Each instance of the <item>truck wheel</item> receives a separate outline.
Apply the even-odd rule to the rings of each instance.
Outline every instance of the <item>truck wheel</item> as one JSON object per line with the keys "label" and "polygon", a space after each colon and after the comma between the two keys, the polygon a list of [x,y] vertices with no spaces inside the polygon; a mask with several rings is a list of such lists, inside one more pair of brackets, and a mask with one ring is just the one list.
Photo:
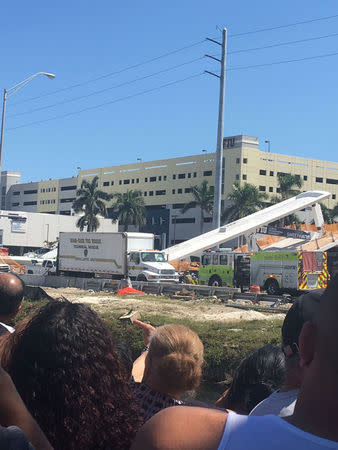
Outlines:
{"label": "truck wheel", "polygon": [[209,280],[208,285],[211,286],[220,287],[222,286],[222,282],[221,278],[217,275],[213,275]]}
{"label": "truck wheel", "polygon": [[138,281],[148,282],[147,281],[147,277],[146,279],[145,275],[142,274],[138,275],[137,280]]}
{"label": "truck wheel", "polygon": [[274,279],[268,279],[265,283],[264,288],[269,295],[277,295],[279,292],[279,287],[278,282]]}

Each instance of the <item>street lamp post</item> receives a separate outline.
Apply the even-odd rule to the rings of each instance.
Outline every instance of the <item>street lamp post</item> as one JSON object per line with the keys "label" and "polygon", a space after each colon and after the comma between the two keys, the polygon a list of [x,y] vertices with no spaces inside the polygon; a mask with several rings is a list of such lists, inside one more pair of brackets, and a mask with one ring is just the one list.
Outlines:
{"label": "street lamp post", "polygon": [[8,98],[9,98],[25,86],[32,80],[36,77],[40,75],[45,75],[50,79],[54,79],[55,75],[51,73],[43,72],[37,72],[14,86],[8,89],[4,89],[3,98],[2,118],[0,138],[0,172],[1,174],[2,162],[3,147],[4,137],[4,127],[5,121],[6,103]]}
{"label": "street lamp post", "polygon": [[270,154],[270,149],[271,141],[269,140],[265,140],[265,143],[268,144],[268,151]]}

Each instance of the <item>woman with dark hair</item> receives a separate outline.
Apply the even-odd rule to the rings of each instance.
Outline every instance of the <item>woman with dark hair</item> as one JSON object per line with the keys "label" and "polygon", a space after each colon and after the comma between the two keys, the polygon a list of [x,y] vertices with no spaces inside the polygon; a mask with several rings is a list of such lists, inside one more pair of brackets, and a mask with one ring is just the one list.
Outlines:
{"label": "woman with dark hair", "polygon": [[117,355],[111,336],[101,319],[89,307],[64,301],[47,303],[34,317],[17,328],[16,332],[9,336],[4,344],[2,358],[2,365],[10,374],[20,395],[31,413],[41,426],[55,449],[128,449],[140,424],[138,408],[130,387],[127,372]]}
{"label": "woman with dark hair", "polygon": [[235,372],[231,386],[216,403],[215,406],[219,408],[229,409],[240,414],[248,415],[254,407],[282,385],[285,377],[286,369],[285,358],[282,350],[278,347],[269,344],[253,351],[241,361]]}

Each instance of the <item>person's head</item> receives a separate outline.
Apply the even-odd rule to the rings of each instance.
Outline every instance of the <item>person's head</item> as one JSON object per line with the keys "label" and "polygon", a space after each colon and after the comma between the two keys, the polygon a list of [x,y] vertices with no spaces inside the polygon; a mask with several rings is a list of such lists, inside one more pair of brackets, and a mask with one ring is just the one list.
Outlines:
{"label": "person's head", "polygon": [[138,409],[129,386],[129,377],[115,350],[111,336],[102,320],[88,307],[81,304],[73,304],[67,301],[55,301],[47,304],[31,319],[18,326],[16,332],[8,336],[2,355],[2,364],[11,376],[25,404],[45,432],[55,449],[76,449],[81,448],[92,449],[115,448],[128,449],[140,423]]}
{"label": "person's head", "polygon": [[235,372],[232,383],[223,403],[219,406],[229,409],[242,414],[249,414],[254,407],[282,385],[285,375],[285,358],[283,352],[279,347],[268,344],[251,352],[248,356],[241,361]]}
{"label": "person's head", "polygon": [[145,372],[143,381],[148,382],[152,387],[157,388],[160,392],[175,396],[179,396],[185,392],[196,389],[199,386],[202,373],[203,358],[204,350],[203,345],[197,334],[185,326],[179,325],[165,325],[157,328],[151,338],[149,351],[146,360]]}
{"label": "person's head", "polygon": [[12,273],[0,273],[0,317],[3,319],[7,319],[9,320],[14,317],[20,309],[24,293],[24,282],[16,275]]}
{"label": "person's head", "polygon": [[319,309],[321,298],[324,290],[315,290],[304,294],[295,300],[288,312],[284,320],[282,328],[282,348],[286,357],[287,373],[287,381],[291,388],[296,388],[300,386],[302,375],[302,371],[299,364],[299,347],[298,343],[300,334],[304,323],[308,321],[313,322]]}

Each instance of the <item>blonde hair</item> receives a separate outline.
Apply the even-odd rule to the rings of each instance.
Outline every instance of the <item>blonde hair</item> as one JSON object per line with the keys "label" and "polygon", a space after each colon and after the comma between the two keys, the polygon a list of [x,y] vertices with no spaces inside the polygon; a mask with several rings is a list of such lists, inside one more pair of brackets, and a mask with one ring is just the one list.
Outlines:
{"label": "blonde hair", "polygon": [[171,324],[173,325],[165,325],[157,328],[151,338],[150,344],[150,348],[148,356],[151,362],[151,369],[162,383],[167,387],[168,391],[179,391],[183,392],[195,389],[199,386],[201,380],[204,350],[203,345],[197,334],[185,326]]}

